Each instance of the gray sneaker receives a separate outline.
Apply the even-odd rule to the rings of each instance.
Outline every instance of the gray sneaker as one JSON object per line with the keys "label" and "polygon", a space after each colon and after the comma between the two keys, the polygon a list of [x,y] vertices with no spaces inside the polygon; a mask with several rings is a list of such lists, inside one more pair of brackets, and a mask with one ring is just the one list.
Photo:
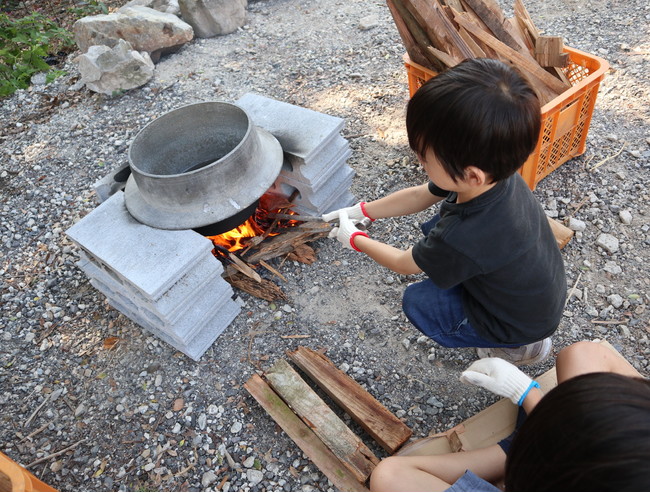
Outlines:
{"label": "gray sneaker", "polygon": [[552,342],[550,336],[540,341],[530,344],[522,346],[510,348],[476,348],[479,358],[497,357],[505,360],[517,366],[525,366],[537,364],[546,360],[550,355],[552,348]]}

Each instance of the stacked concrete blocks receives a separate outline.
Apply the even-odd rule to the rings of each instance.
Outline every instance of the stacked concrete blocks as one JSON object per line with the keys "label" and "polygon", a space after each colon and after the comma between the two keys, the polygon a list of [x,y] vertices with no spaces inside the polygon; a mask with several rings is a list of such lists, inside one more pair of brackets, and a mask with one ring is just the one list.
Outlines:
{"label": "stacked concrete blocks", "polygon": [[124,204],[124,192],[117,192],[65,232],[80,248],[80,267],[89,278],[92,285],[106,296],[110,304],[132,320],[175,348],[197,361],[239,313],[241,307],[234,299],[232,287],[222,278],[223,266],[211,253],[213,247],[211,241],[191,230],[172,231],[152,228],[137,221],[129,214]]}
{"label": "stacked concrete blocks", "polygon": [[318,215],[353,204],[356,200],[349,190],[355,173],[346,163],[351,154],[348,141],[340,135],[345,123],[342,119],[251,93],[247,93],[235,103],[246,111],[256,125],[270,132],[281,143],[285,157],[281,172],[272,189],[284,196],[289,196],[298,189],[299,195],[294,202],[296,212],[309,215]]}

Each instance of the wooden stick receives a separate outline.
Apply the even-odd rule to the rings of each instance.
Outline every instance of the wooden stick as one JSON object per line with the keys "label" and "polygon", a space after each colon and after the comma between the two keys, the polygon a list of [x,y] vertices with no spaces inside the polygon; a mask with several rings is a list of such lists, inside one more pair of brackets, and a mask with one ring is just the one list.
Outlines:
{"label": "wooden stick", "polygon": [[548,221],[557,243],[560,249],[564,248],[575,234],[575,232],[558,221],[554,219],[547,216]]}
{"label": "wooden stick", "polygon": [[278,270],[274,268],[264,260],[260,260],[259,262],[262,266],[281,279],[285,281],[287,281],[287,280]]}
{"label": "wooden stick", "polygon": [[40,411],[45,405],[49,400],[51,394],[47,394],[46,398],[43,401],[37,408],[29,417],[25,422],[23,426],[27,427],[33,419]]}
{"label": "wooden stick", "polygon": [[351,378],[339,369],[324,355],[304,347],[300,347],[296,350],[287,353],[290,359],[297,365],[315,382],[391,455],[398,449],[410,438],[412,431],[378,401]]}
{"label": "wooden stick", "polygon": [[260,283],[262,280],[261,276],[251,268],[252,267],[238,257],[238,256],[231,252],[229,252],[229,257],[239,269],[242,273],[250,277]]}
{"label": "wooden stick", "polygon": [[80,444],[88,440],[88,438],[84,438],[73,444],[55,453],[50,454],[35,461],[27,465],[26,470],[38,464],[48,460],[59,456],[70,450],[76,448]]}
{"label": "wooden stick", "polygon": [[541,91],[545,89],[549,90],[558,95],[569,88],[538,65],[532,57],[523,55],[475,26],[464,18],[461,13],[456,16],[456,21],[470,33],[484,43],[489,46],[502,56],[516,65],[531,78],[535,79],[538,85],[542,85],[542,87],[536,87]]}
{"label": "wooden stick", "polygon": [[330,451],[327,447],[306,424],[301,421],[272,389],[263,380],[259,375],[255,374],[244,384],[244,387],[305,454],[334,485],[338,489],[342,491],[368,491],[364,484],[355,479],[348,469],[335,454]]}
{"label": "wooden stick", "polygon": [[508,31],[503,12],[497,3],[493,0],[465,0],[465,1],[487,26],[497,39],[512,49],[520,52],[527,49]]}
{"label": "wooden stick", "polygon": [[433,56],[427,49],[427,47],[432,45],[432,40],[428,36],[424,28],[413,15],[406,6],[404,2],[410,0],[392,0],[396,10],[411,34],[421,52],[427,60],[426,66],[435,70],[436,71],[441,71],[445,68],[444,64]]}
{"label": "wooden stick", "polygon": [[358,481],[363,482],[367,480],[375,466],[379,461],[370,450],[345,424],[311,388],[289,364],[286,360],[280,359],[272,368],[265,372],[265,376],[274,390],[314,432],[329,449],[346,465]]}
{"label": "wooden stick", "polygon": [[608,161],[616,157],[621,154],[627,143],[625,140],[622,145],[618,152],[605,158],[593,166],[589,171],[593,171],[598,168],[604,164]]}
{"label": "wooden stick", "polygon": [[[408,54],[412,61],[420,65],[428,66],[429,62],[416,42],[405,23],[393,1],[394,0],[387,0],[387,4],[393,18],[399,34],[402,40]],[[366,134],[360,134],[359,136],[363,136]],[[346,138],[352,138],[350,135]]]}

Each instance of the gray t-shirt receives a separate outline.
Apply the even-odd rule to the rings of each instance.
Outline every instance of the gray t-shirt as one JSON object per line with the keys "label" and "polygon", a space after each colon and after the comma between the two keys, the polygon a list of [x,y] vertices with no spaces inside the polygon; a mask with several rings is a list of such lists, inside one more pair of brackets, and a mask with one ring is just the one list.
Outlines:
{"label": "gray t-shirt", "polygon": [[[456,193],[450,194],[440,205],[440,219],[428,236],[419,241],[413,248],[413,257],[416,263],[440,289],[448,289],[459,284],[463,287],[463,305],[471,325],[486,339],[505,344],[527,344],[547,337],[555,331],[562,315],[567,291],[563,259],[543,209],[519,174],[515,174],[469,202],[456,204]],[[442,192],[432,185],[431,192],[438,195]]]}

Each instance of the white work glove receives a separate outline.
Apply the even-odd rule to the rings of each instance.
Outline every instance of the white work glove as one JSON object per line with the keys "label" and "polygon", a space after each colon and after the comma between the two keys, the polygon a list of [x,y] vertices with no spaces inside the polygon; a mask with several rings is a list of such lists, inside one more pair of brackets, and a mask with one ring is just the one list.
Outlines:
{"label": "white work glove", "polygon": [[461,374],[460,380],[465,383],[473,384],[484,388],[500,396],[508,398],[516,405],[521,405],[529,391],[534,387],[538,387],[540,385],[512,364],[500,358],[485,358],[474,362],[468,369]]}
{"label": "white work glove", "polygon": [[332,229],[328,235],[329,238],[336,238],[344,247],[358,251],[360,251],[354,244],[354,238],[357,236],[363,236],[368,237],[367,233],[358,229],[355,225],[349,218],[345,210],[341,209],[342,210],[336,211],[339,215],[339,226]]}
{"label": "white work glove", "polygon": [[322,219],[326,222],[330,222],[334,221],[339,220],[341,212],[345,212],[350,220],[355,224],[366,218],[370,219],[371,221],[375,221],[367,215],[365,211],[365,202],[360,202],[353,206],[336,210],[322,215]]}

